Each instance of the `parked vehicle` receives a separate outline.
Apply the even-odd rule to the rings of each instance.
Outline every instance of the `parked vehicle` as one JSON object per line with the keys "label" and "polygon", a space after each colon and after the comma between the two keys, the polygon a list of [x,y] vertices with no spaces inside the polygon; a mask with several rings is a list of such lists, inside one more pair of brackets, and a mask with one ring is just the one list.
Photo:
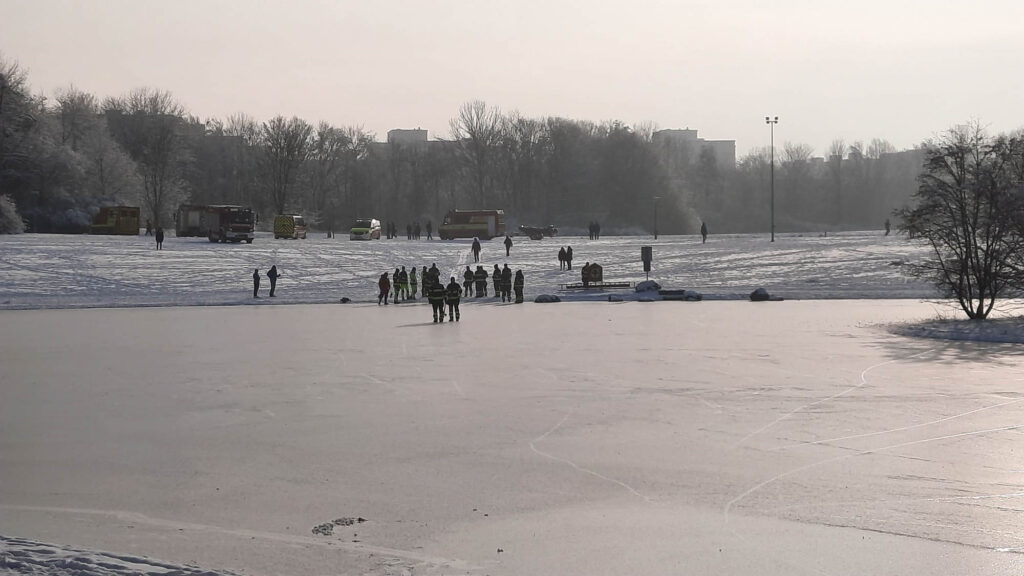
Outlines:
{"label": "parked vehicle", "polygon": [[232,205],[214,205],[206,206],[203,215],[203,226],[210,242],[239,242],[244,241],[251,244],[254,240],[255,218],[254,212],[250,208]]}
{"label": "parked vehicle", "polygon": [[519,229],[521,233],[529,237],[533,240],[539,240],[546,236],[549,237],[555,237],[558,233],[557,228],[552,225],[544,226],[536,226],[520,225]]}
{"label": "parked vehicle", "polygon": [[438,230],[438,234],[441,239],[468,238],[478,238],[482,240],[488,240],[498,236],[506,235],[504,210],[453,210],[448,212]]}
{"label": "parked vehicle", "polygon": [[306,239],[307,235],[307,229],[303,217],[299,215],[291,214],[282,214],[276,216],[274,222],[274,235],[275,239],[285,238],[290,239]]}
{"label": "parked vehicle", "polygon": [[380,221],[376,219],[357,219],[354,223],[350,231],[350,240],[361,240],[380,239],[381,227]]}
{"label": "parked vehicle", "polygon": [[203,221],[203,215],[207,207],[204,205],[196,205],[182,204],[178,208],[175,214],[175,228],[176,236],[181,237],[202,237],[207,235],[207,231],[204,226]]}
{"label": "parked vehicle", "polygon": [[140,231],[140,207],[113,206],[109,207],[101,207],[89,229],[91,234],[120,235],[138,235]]}

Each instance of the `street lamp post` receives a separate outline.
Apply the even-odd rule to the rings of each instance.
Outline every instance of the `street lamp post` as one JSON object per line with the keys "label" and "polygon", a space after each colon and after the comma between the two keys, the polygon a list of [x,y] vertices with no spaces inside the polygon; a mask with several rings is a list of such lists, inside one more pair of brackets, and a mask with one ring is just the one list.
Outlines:
{"label": "street lamp post", "polygon": [[770,173],[771,205],[771,242],[774,242],[775,225],[774,212],[774,125],[778,123],[779,119],[778,116],[773,117],[765,116],[766,123],[770,126],[770,146],[771,150]]}
{"label": "street lamp post", "polygon": [[656,240],[658,237],[658,222],[657,218],[658,210],[658,202],[661,198],[660,196],[656,196],[653,198],[654,202],[654,239]]}

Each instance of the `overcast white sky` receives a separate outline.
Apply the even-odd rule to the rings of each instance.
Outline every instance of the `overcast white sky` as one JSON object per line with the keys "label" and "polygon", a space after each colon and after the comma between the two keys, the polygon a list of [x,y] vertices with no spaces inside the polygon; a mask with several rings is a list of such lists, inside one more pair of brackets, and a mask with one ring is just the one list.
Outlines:
{"label": "overcast white sky", "polygon": [[956,123],[976,119],[998,132],[1024,127],[1024,2],[1014,0],[704,1],[398,1],[119,0],[0,0],[0,53],[28,69],[31,86],[45,95],[70,84],[104,98],[144,86],[169,90],[196,116],[221,118],[242,111],[262,121],[278,114],[364,127],[382,139],[391,128],[425,128],[433,137],[448,135],[448,121],[463,103],[477,98],[504,111],[516,110],[528,117],[556,116],[597,121],[650,122],[661,128],[695,128],[706,139],[736,139],[738,154],[769,143],[765,115],[780,116],[775,142],[806,142],[820,155],[834,138],[868,141],[879,136],[904,149]]}

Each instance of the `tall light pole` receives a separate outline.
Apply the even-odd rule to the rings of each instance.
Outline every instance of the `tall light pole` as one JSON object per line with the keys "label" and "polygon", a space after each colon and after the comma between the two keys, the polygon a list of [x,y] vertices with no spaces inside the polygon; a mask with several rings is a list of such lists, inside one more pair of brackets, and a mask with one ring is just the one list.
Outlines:
{"label": "tall light pole", "polygon": [[654,199],[654,239],[656,240],[658,237],[658,230],[657,217],[658,201],[662,198],[659,196],[654,196],[653,201]]}
{"label": "tall light pole", "polygon": [[775,223],[774,220],[774,125],[778,123],[779,119],[778,116],[773,117],[765,116],[766,123],[770,126],[770,146],[771,150],[770,173],[771,205],[771,242],[774,242]]}

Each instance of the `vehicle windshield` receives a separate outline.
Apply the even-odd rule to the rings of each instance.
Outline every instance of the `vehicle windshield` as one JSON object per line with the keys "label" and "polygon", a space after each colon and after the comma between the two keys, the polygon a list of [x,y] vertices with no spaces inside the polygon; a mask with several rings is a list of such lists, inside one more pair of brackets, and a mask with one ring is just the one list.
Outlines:
{"label": "vehicle windshield", "polygon": [[353,226],[353,228],[372,228],[372,220],[357,220]]}

